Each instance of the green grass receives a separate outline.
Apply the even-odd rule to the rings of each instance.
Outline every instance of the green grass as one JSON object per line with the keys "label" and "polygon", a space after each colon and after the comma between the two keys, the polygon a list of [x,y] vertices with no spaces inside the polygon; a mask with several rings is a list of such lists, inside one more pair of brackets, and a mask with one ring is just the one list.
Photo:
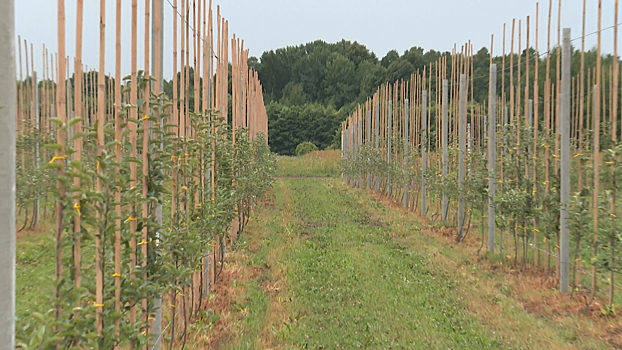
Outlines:
{"label": "green grass", "polygon": [[298,157],[280,156],[278,160],[277,175],[284,177],[337,177],[341,175],[340,164],[340,150],[327,150],[325,151],[315,151],[303,156]]}
{"label": "green grass", "polygon": [[53,292],[53,282],[55,274],[55,244],[53,235],[50,232],[44,231],[30,234],[18,236],[16,250],[16,315],[19,320],[23,320],[34,312],[41,313],[53,308],[50,303]]}
{"label": "green grass", "polygon": [[[368,192],[346,187],[340,179],[286,178],[278,180],[275,186],[276,205],[260,211],[254,219],[245,238],[246,246],[256,245],[260,248],[253,251],[245,248],[248,267],[264,271],[247,282],[242,311],[234,312],[232,319],[240,319],[232,327],[227,342],[227,349],[334,349],[338,348],[397,349],[530,349],[609,348],[601,340],[585,335],[581,329],[585,324],[572,317],[556,320],[527,313],[516,297],[506,276],[485,269],[475,264],[471,250],[461,248],[458,244],[421,233],[422,225],[417,218],[373,199]],[[267,287],[277,283],[284,289],[274,295]]]}
{"label": "green grass", "polygon": [[[287,255],[292,263],[288,277],[294,297],[294,308],[300,316],[290,335],[291,343],[300,348],[452,348],[499,348],[500,344],[486,333],[484,328],[471,316],[453,292],[456,282],[446,274],[432,269],[426,256],[398,245],[387,235],[383,224],[369,221],[369,216],[351,196],[332,181],[289,180],[288,184],[291,188],[298,218],[303,222],[303,229],[309,238]],[[418,227],[410,227],[415,232]]]}
{"label": "green grass", "polygon": [[[245,252],[244,257],[250,256],[250,258],[241,262],[245,265],[261,270],[259,277],[243,282],[246,292],[241,301],[235,301],[238,316],[243,316],[243,321],[233,325],[235,329],[236,337],[235,341],[223,344],[225,349],[260,349],[265,338],[264,331],[267,321],[270,316],[271,309],[269,298],[262,285],[269,280],[277,280],[283,277],[282,272],[278,267],[282,261],[280,256],[295,239],[291,234],[294,224],[284,219],[283,214],[291,208],[285,202],[285,192],[276,190],[274,200],[274,206],[261,209],[261,216],[255,218],[246,232],[256,231],[256,234],[248,233],[244,235],[236,248]],[[258,250],[252,251],[246,240],[255,242]],[[279,329],[272,329],[272,336],[279,337]],[[275,325],[276,328],[286,329],[286,325]],[[277,183],[278,187],[283,183]]]}

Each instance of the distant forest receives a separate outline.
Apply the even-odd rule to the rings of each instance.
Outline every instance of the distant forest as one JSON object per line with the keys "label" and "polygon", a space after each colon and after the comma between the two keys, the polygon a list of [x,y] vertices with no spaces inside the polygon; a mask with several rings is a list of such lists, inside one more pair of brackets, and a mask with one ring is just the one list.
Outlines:
{"label": "distant forest", "polygon": [[401,55],[393,49],[380,59],[364,45],[344,40],[337,43],[327,43],[319,40],[311,43],[264,52],[260,59],[251,56],[248,64],[257,71],[264,90],[264,95],[269,118],[269,137],[272,151],[280,154],[292,155],[298,143],[306,141],[312,142],[322,149],[329,147],[339,147],[339,124],[346,118],[356,105],[372,95],[380,84],[409,78],[411,74],[438,60],[441,56],[450,54],[432,50],[425,52],[423,48],[413,47]]}
{"label": "distant forest", "polygon": [[[337,43],[328,43],[320,41],[264,52],[260,58],[250,56],[248,65],[257,71],[262,85],[269,121],[269,142],[272,151],[282,155],[293,155],[298,144],[307,141],[313,142],[320,149],[340,147],[340,125],[359,103],[363,103],[381,84],[409,78],[414,73],[432,65],[432,81],[436,79],[435,64],[441,56],[447,57],[447,70],[451,72],[451,52],[427,51],[420,47],[412,47],[401,55],[393,49],[380,59],[366,47],[358,43],[343,40]],[[488,77],[490,57],[488,48],[483,48],[473,54],[473,102],[480,105],[486,102],[488,91]],[[96,72],[84,72],[83,99],[92,114],[96,105]],[[534,66],[537,58],[540,66],[538,78],[540,89],[544,89],[546,70],[546,52],[540,52],[540,57],[536,58],[535,50],[529,49],[531,82],[534,78]],[[606,88],[611,82],[611,70],[613,59],[611,55],[603,55],[603,81]],[[572,75],[576,76],[580,69],[580,52],[573,48],[572,61]],[[596,50],[589,50],[585,55],[586,67],[594,67],[597,55]],[[557,48],[551,51],[550,75],[555,81]],[[172,98],[173,86],[172,80],[165,80],[163,86],[165,93]],[[525,81],[525,51],[523,51],[521,61],[521,82]],[[189,67],[189,91],[193,91],[194,79],[194,70]],[[509,81],[509,55],[506,55],[504,78]],[[106,91],[111,93],[114,79],[106,76]],[[191,110],[194,110],[194,93],[186,96]],[[113,110],[112,97],[107,94],[106,101],[109,112]],[[493,60],[501,72],[502,56],[495,56]],[[514,54],[515,80],[518,73],[518,56]],[[604,108],[608,108],[608,97],[604,96]],[[17,84],[26,84],[32,78],[27,78]],[[51,81],[40,81],[39,84],[55,84]],[[590,91],[589,84],[586,80],[586,91]],[[68,79],[73,86],[73,76]]]}
{"label": "distant forest", "polygon": [[[374,93],[380,84],[409,78],[412,73],[422,71],[443,56],[447,56],[448,68],[451,72],[451,53],[412,47],[401,55],[394,49],[380,59],[364,45],[344,40],[336,43],[327,43],[319,40],[310,43],[264,52],[259,59],[255,57],[249,58],[249,66],[256,70],[263,86],[269,119],[269,133],[271,150],[279,154],[292,155],[300,142],[311,141],[321,149],[339,146],[340,123],[352,112],[356,105],[363,102]],[[484,103],[487,98],[490,55],[486,47],[473,54],[473,96],[475,103]],[[538,81],[543,90],[546,71],[546,54],[542,51],[538,60],[534,48],[529,48],[532,83],[536,58],[540,65]],[[580,51],[573,49],[572,74],[578,74],[580,67]],[[552,79],[556,76],[556,61],[557,48],[550,52],[552,62],[550,72]],[[594,49],[586,53],[586,66],[593,66],[597,55]],[[603,67],[611,67],[612,55],[605,55],[603,59]],[[505,78],[509,82],[509,55],[506,55]],[[495,56],[493,60],[501,71],[502,56]],[[524,82],[525,49],[522,53],[522,81]],[[604,69],[605,81],[609,81],[609,69]],[[433,64],[432,80],[435,80],[435,68]],[[515,53],[514,64],[518,63],[518,57]],[[516,66],[514,72],[516,79],[518,70]]]}

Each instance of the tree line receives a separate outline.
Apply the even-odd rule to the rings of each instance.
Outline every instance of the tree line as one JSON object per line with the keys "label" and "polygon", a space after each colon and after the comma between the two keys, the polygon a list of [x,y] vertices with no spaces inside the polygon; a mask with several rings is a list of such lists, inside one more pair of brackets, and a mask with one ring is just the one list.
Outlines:
{"label": "tree line", "polygon": [[[433,86],[436,86],[436,63],[440,57],[447,57],[447,69],[451,70],[451,52],[430,50],[414,46],[400,54],[394,49],[381,58],[362,44],[345,40],[335,43],[329,43],[319,40],[310,43],[267,51],[259,57],[250,57],[248,65],[259,73],[269,120],[269,142],[272,152],[284,155],[294,155],[296,146],[303,142],[312,142],[321,149],[340,147],[339,126],[357,105],[364,102],[382,83],[393,83],[402,79],[407,80],[413,73],[426,71]],[[488,49],[483,47],[472,56],[473,81],[472,90],[474,103],[485,104],[488,93],[488,76],[490,57]],[[546,72],[546,52],[538,53],[531,47],[526,58],[526,50],[521,51],[521,64],[523,69],[528,56],[532,68],[538,61],[539,71],[538,81],[543,89]],[[93,108],[96,97],[95,79],[91,76],[94,72],[85,72],[83,94],[89,109]],[[581,59],[580,52],[573,47],[572,60],[572,75],[579,74]],[[556,76],[557,47],[549,52],[553,63],[549,69],[551,78]],[[593,66],[597,56],[596,49],[591,49],[585,53],[586,66]],[[164,92],[171,98],[173,93],[173,79],[163,81]],[[506,53],[504,77],[507,83],[510,78],[510,55]],[[503,64],[503,55],[492,57],[500,72],[499,81]],[[612,55],[603,55],[603,67],[612,67]],[[189,67],[189,91],[193,91],[194,69]],[[518,54],[514,53],[513,61],[515,78],[518,79]],[[112,93],[113,78],[106,77],[106,93]],[[611,74],[610,69],[603,69],[604,81],[610,82]],[[191,111],[194,104],[194,94],[187,94]],[[31,83],[28,78],[19,82],[20,87]],[[523,85],[525,81],[525,68],[520,72]],[[534,69],[530,69],[530,82],[534,79]],[[505,84],[505,94],[509,97],[509,84]],[[39,85],[55,83],[51,81],[40,81]],[[590,91],[590,83],[586,81],[585,91]],[[229,79],[229,95],[231,92],[231,79]],[[73,87],[73,76],[68,80]],[[178,89],[181,75],[178,71]],[[111,96],[107,96],[106,101],[112,100]],[[198,81],[203,86],[203,78]]]}
{"label": "tree line", "polygon": [[[436,63],[440,57],[447,57],[447,69],[451,71],[451,52],[430,50],[415,46],[400,54],[394,49],[381,58],[360,43],[343,40],[334,44],[318,40],[310,43],[267,51],[259,58],[251,57],[249,63],[259,74],[268,111],[269,121],[270,145],[273,151],[280,154],[293,155],[297,144],[307,141],[313,142],[320,148],[339,147],[339,125],[354,109],[357,105],[364,102],[382,83],[393,83],[399,80],[408,80],[413,73],[426,71],[432,86],[436,86]],[[490,51],[484,47],[472,55],[472,91],[474,103],[485,104],[488,94],[488,79],[490,59]],[[532,48],[521,51],[520,55],[522,70],[518,70],[519,54],[515,52],[512,58],[514,80],[520,73],[523,86],[526,80],[524,67],[527,59],[532,68],[529,74],[531,83],[535,79],[533,66],[539,65],[538,82],[543,89],[546,75],[546,52],[537,52]],[[510,80],[510,53],[505,54],[505,65],[502,54],[491,59],[498,65],[500,82],[503,74],[506,82]],[[581,53],[573,47],[572,58],[572,74],[577,75],[580,69]],[[585,52],[586,66],[592,66],[597,56],[596,49]],[[611,67],[613,60],[612,55],[603,55],[603,67]],[[556,61],[559,50],[555,47],[549,53],[552,62]],[[549,70],[550,77],[556,77],[557,64],[552,64]],[[604,69],[604,80],[610,82],[610,69]],[[509,84],[505,84],[505,94],[509,97]],[[586,81],[585,91],[589,91],[590,83]]]}

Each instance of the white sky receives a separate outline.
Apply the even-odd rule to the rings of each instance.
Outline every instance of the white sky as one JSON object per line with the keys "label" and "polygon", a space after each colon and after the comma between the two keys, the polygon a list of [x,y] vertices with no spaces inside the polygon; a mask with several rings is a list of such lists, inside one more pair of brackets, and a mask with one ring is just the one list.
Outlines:
{"label": "white sky", "polygon": [[[334,43],[343,39],[360,42],[382,58],[392,48],[401,53],[412,46],[449,52],[456,42],[459,46],[471,39],[477,50],[483,46],[489,46],[491,33],[495,35],[494,54],[501,54],[503,24],[508,23],[507,46],[508,51],[512,18],[523,21],[523,48],[525,44],[525,17],[531,15],[531,45],[534,46],[536,1],[527,0],[315,0],[214,0],[214,16],[216,3],[220,5],[222,14],[229,22],[229,32],[245,40],[245,47],[251,49],[251,55],[260,56],[264,51],[282,47],[302,44],[319,39]],[[34,45],[36,69],[40,70],[43,43],[54,53],[57,47],[57,0],[16,0],[16,33]],[[99,40],[99,0],[85,0],[84,41],[84,63],[93,68],[98,64]],[[581,32],[582,0],[564,0],[562,7],[562,27],[572,27],[572,38],[580,37]],[[106,43],[106,70],[111,73],[114,68],[115,0],[107,0]],[[122,0],[123,43],[122,48],[123,74],[128,74],[130,66],[130,40],[131,0]],[[172,70],[172,6],[165,0],[165,77],[170,78]],[[75,48],[75,14],[76,0],[66,0],[67,54],[73,57]],[[540,1],[539,50],[545,51],[548,1]],[[597,0],[587,0],[587,34],[597,29]],[[603,28],[613,25],[613,0],[603,0]],[[611,51],[614,30],[603,31],[603,46],[606,51]],[[557,0],[553,0],[552,41],[557,41]],[[144,29],[144,0],[139,0],[139,33]],[[596,46],[596,35],[586,38],[586,47],[590,48]],[[139,34],[139,62],[142,62],[143,40]],[[580,40],[572,43],[579,48]]]}

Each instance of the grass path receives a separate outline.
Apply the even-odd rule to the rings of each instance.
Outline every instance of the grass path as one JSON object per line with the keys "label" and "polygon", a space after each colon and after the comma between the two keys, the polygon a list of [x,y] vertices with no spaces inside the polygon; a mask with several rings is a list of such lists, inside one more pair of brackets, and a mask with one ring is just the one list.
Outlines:
{"label": "grass path", "polygon": [[369,193],[346,187],[340,179],[313,179],[281,178],[276,182],[273,203],[261,210],[231,257],[230,266],[257,272],[240,274],[243,291],[234,297],[237,310],[230,314],[227,340],[213,345],[228,349],[354,349],[456,349],[541,348],[554,349],[577,348],[608,348],[593,338],[576,338],[560,326],[529,314],[522,310],[518,302],[504,292],[505,286],[493,289],[494,276],[463,266],[469,259],[465,254],[421,233],[420,225],[414,216],[405,216],[401,211],[373,199]]}

